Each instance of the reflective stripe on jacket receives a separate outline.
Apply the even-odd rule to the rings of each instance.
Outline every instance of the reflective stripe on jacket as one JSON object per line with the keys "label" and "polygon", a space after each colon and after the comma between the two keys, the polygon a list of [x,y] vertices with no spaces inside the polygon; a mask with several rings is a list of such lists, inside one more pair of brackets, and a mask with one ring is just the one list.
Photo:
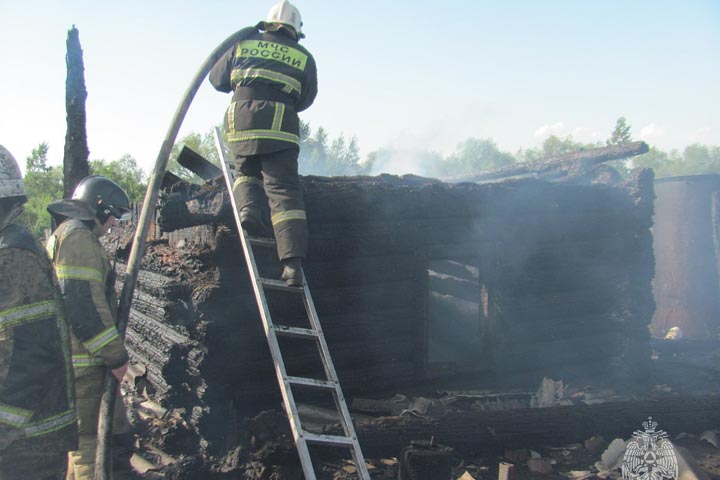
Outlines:
{"label": "reflective stripe on jacket", "polygon": [[117,302],[114,290],[114,279],[108,258],[96,235],[85,222],[75,219],[68,219],[59,226],[48,240],[47,250],[55,268],[70,322],[72,335],[72,360],[76,377],[84,376],[104,366],[113,369],[124,365],[129,358],[116,327],[117,311]]}
{"label": "reflective stripe on jacket", "polygon": [[297,113],[306,109],[313,103],[317,93],[317,71],[315,61],[310,52],[284,32],[260,32],[254,27],[246,28],[244,38],[221,58],[213,68],[209,77],[211,83],[218,90],[224,92],[234,91],[233,100],[227,110],[224,123],[227,143],[235,154],[248,155],[273,152],[290,148],[299,148],[299,119]]}
{"label": "reflective stripe on jacket", "polygon": [[69,328],[64,316],[59,293],[53,279],[52,268],[29,234],[13,224],[0,231],[0,453],[7,447],[53,452],[72,450],[77,446],[77,422],[73,373],[71,365]]}

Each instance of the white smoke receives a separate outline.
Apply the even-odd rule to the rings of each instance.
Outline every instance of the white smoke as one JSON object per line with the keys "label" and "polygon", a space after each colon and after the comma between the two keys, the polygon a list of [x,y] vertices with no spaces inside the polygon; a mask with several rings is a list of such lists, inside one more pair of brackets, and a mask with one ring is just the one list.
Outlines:
{"label": "white smoke", "polygon": [[437,171],[436,166],[431,165],[427,153],[420,150],[411,150],[407,149],[397,150],[393,149],[378,155],[373,163],[370,174],[373,175],[378,175],[383,173],[396,175],[413,174],[421,176],[431,176]]}

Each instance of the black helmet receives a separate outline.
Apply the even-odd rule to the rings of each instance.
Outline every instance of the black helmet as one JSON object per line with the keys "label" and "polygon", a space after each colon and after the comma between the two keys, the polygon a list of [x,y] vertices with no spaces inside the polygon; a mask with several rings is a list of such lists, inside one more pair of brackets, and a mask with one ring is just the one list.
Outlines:
{"label": "black helmet", "polygon": [[107,219],[111,215],[118,219],[128,216],[131,210],[128,196],[124,190],[115,182],[105,177],[97,175],[93,175],[83,178],[75,188],[72,199],[81,200],[96,209],[96,216],[103,224]]}

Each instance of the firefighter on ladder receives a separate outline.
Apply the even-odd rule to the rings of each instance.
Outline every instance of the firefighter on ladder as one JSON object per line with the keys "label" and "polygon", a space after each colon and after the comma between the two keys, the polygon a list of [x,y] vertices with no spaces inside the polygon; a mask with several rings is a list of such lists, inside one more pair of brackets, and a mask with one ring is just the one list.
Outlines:
{"label": "firefighter on ladder", "polygon": [[242,227],[251,235],[268,236],[271,232],[266,220],[268,202],[272,227],[276,238],[278,255],[284,267],[281,278],[292,286],[303,285],[301,265],[307,251],[308,235],[306,215],[298,176],[299,134],[299,119],[297,113],[306,109],[313,103],[317,93],[317,71],[313,55],[297,42],[303,37],[301,16],[299,10],[286,0],[282,0],[271,8],[265,20],[245,29],[245,36],[219,60],[210,73],[209,79],[214,88],[222,92],[234,92],[232,101],[226,112],[224,123],[226,144],[233,155],[236,174],[233,190]]}
{"label": "firefighter on ladder", "polygon": [[[79,448],[68,455],[68,480],[91,480],[94,476],[98,418],[106,370],[110,369],[120,383],[128,367],[128,354],[116,326],[118,305],[114,289],[115,275],[107,256],[99,240],[117,221],[130,213],[129,197],[119,185],[106,177],[92,175],[83,179],[75,188],[72,198],[52,202],[47,208],[59,225],[48,239],[47,252],[54,265],[71,325],[72,357],[76,386],[79,423]],[[122,400],[118,398],[113,423],[115,433],[127,432],[129,426]]]}
{"label": "firefighter on ladder", "polygon": [[73,373],[70,358],[70,340],[69,327],[63,314],[59,292],[53,278],[52,267],[32,236],[27,230],[11,222],[22,212],[27,196],[17,163],[10,153],[0,144],[0,480],[24,480],[28,479],[59,480],[64,479],[67,452],[76,448],[78,439]]}

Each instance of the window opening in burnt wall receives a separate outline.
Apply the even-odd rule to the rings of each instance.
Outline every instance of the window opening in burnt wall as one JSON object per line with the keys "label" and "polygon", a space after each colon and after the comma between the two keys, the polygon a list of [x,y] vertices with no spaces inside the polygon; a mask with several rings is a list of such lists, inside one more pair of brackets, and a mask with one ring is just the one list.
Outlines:
{"label": "window opening in burnt wall", "polygon": [[492,349],[495,330],[491,289],[485,282],[477,258],[471,257],[458,258],[432,259],[428,262],[427,276],[428,284],[425,369],[425,374],[433,376],[462,371],[477,372],[491,370]]}

